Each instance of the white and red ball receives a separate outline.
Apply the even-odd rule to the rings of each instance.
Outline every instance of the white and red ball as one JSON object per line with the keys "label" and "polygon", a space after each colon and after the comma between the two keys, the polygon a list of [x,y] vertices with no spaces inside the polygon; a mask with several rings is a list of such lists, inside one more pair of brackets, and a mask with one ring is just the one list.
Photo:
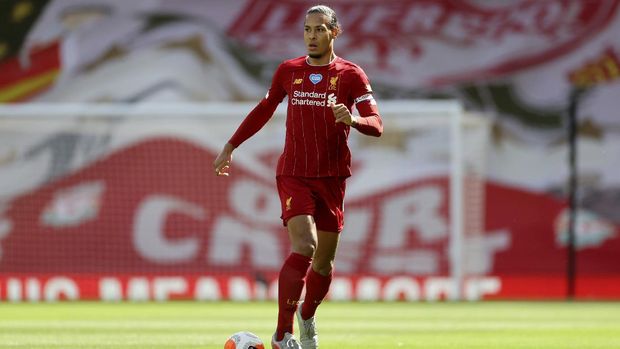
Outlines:
{"label": "white and red ball", "polygon": [[225,343],[224,349],[265,349],[264,345],[260,338],[256,335],[250,332],[246,331],[240,331],[230,336]]}

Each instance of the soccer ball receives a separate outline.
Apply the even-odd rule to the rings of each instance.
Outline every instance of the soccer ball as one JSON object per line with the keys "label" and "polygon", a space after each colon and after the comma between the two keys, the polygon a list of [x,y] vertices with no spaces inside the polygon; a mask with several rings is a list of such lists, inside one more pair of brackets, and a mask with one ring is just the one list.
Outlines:
{"label": "soccer ball", "polygon": [[246,331],[241,331],[236,333],[235,333],[228,338],[225,344],[224,349],[263,349],[265,348],[263,343],[258,336],[250,332]]}

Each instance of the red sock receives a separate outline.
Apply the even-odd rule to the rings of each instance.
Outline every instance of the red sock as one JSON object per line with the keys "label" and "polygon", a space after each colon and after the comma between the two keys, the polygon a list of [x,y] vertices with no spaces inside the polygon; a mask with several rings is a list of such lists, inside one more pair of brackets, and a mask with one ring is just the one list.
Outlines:
{"label": "red sock", "polygon": [[304,302],[301,309],[302,318],[306,320],[315,315],[316,309],[328,293],[332,278],[332,273],[326,276],[320,274],[310,268],[306,277],[306,293]]}
{"label": "red sock", "polygon": [[293,333],[293,319],[304,285],[304,279],[312,259],[297,253],[291,253],[285,261],[279,274],[278,287],[278,301],[279,305],[278,322],[276,333],[276,340],[282,340],[285,332]]}

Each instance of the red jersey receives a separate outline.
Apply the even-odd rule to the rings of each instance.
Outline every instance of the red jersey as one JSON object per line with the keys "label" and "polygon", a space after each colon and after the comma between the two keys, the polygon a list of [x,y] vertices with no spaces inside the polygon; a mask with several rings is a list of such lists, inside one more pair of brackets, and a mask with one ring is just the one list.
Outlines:
{"label": "red jersey", "polygon": [[267,95],[249,114],[229,141],[235,148],[263,127],[273,114],[278,104],[288,95],[285,147],[277,165],[277,175],[283,175],[309,177],[351,176],[351,155],[347,143],[350,127],[342,122],[336,124],[331,105],[342,103],[351,111],[354,104],[360,115],[354,128],[365,134],[379,136],[382,132],[382,122],[372,95],[372,91],[368,78],[362,69],[355,64],[338,57],[327,65],[317,66],[310,65],[304,56],[283,62],[277,69]]}

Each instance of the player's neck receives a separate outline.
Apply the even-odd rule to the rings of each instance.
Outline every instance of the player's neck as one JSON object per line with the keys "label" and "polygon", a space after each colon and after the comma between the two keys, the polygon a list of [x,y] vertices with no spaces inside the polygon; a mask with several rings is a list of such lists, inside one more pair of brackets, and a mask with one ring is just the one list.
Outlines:
{"label": "player's neck", "polygon": [[332,50],[330,53],[318,58],[314,58],[309,56],[306,57],[306,61],[309,65],[316,66],[322,66],[327,65],[331,63],[337,58],[334,52]]}

